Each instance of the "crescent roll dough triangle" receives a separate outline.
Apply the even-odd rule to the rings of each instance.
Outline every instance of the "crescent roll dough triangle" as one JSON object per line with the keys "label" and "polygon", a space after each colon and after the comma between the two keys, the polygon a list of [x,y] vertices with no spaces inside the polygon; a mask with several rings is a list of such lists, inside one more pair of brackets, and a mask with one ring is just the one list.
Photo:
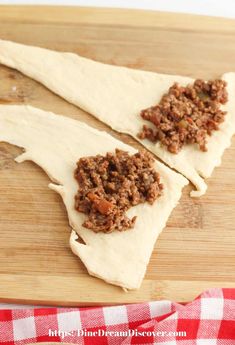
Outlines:
{"label": "crescent roll dough triangle", "polygon": [[[131,208],[127,213],[130,217],[137,215],[136,223],[133,229],[122,232],[115,231],[109,234],[101,233],[96,233],[82,226],[85,215],[76,211],[74,207],[74,197],[78,188],[77,182],[74,177],[74,172],[77,160],[82,157],[104,154],[108,151],[113,151],[117,148],[127,151],[132,154],[136,153],[136,150],[105,133],[92,128],[81,122],[28,106],[2,106],[0,108],[0,140],[24,148],[25,152],[15,159],[18,163],[31,159],[43,169],[54,183],[50,183],[49,187],[60,194],[66,207],[72,232],[70,243],[73,252],[80,257],[90,274],[113,284],[129,289],[135,289],[139,287],[143,278],[156,240],[159,234],[164,227],[171,212],[180,198],[182,189],[188,182],[184,177],[156,161],[154,166],[161,176],[161,180],[164,185],[164,193],[152,206],[146,203]],[[85,245],[76,241],[78,235],[84,241]]]}
{"label": "crescent roll dough triangle", "polygon": [[[139,141],[137,134],[145,123],[140,116],[140,111],[158,103],[162,96],[175,81],[184,86],[195,81],[190,78],[181,76],[160,74],[104,64],[87,59],[71,53],[63,53],[36,47],[28,46],[6,41],[0,40],[0,63],[16,69],[28,76],[42,83],[51,90],[65,99],[90,113],[117,131],[129,134]],[[235,131],[235,74],[229,72],[221,77],[228,82],[229,101],[223,108],[228,111],[224,122],[220,127],[220,131],[214,131],[212,136],[208,138],[208,152],[202,152],[194,145],[185,145],[178,154],[172,154],[158,143],[154,144],[147,140],[141,140],[140,142],[168,165],[184,175],[194,184],[197,190],[191,192],[191,196],[199,196],[205,193],[207,186],[203,178],[209,177],[216,166],[220,165],[223,152],[230,144],[231,138]]]}

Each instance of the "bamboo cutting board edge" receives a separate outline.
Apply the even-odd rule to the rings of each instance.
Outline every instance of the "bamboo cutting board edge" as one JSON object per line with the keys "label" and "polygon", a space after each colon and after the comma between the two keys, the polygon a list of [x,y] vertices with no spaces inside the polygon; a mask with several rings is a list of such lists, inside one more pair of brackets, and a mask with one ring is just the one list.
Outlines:
{"label": "bamboo cutting board edge", "polygon": [[226,18],[201,15],[167,12],[133,9],[109,8],[75,6],[66,6],[20,5],[18,6],[0,5],[0,17],[1,21],[17,23],[21,22],[35,24],[35,23],[64,24],[72,25],[81,24],[86,24],[108,25],[112,26],[117,25],[122,26],[145,27],[181,30],[215,32],[215,26],[219,33],[227,33],[235,31],[235,20]]}
{"label": "bamboo cutting board edge", "polygon": [[[155,283],[151,280],[145,279],[142,284],[144,293],[139,290],[131,291],[127,292],[115,286],[109,286],[96,278],[96,286],[97,290],[94,294],[88,287],[90,279],[83,276],[82,285],[77,276],[66,278],[59,276],[51,276],[50,278],[43,276],[37,276],[35,281],[35,277],[23,275],[1,275],[1,284],[7,284],[9,287],[7,292],[1,294],[0,301],[5,302],[25,304],[62,306],[66,307],[87,306],[99,306],[102,300],[102,305],[115,305],[146,302],[156,300],[166,300],[173,296],[176,301],[184,303],[192,300],[198,296],[202,291],[214,288],[230,288],[234,287],[234,283],[224,282],[221,287],[221,282],[211,281],[174,281],[160,280]],[[48,303],[48,295],[55,296]],[[37,290],[37,296],[34,295],[35,287]]]}

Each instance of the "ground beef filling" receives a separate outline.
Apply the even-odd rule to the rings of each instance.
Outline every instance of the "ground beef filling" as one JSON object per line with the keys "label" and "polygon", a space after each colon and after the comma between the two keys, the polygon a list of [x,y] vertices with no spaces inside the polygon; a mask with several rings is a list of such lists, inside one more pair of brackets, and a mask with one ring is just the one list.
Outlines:
{"label": "ground beef filling", "polygon": [[87,157],[79,159],[75,173],[75,177],[79,185],[79,189],[75,197],[75,207],[77,211],[84,213],[88,216],[82,226],[91,229],[95,232],[104,232],[108,233],[115,230],[122,231],[133,227],[137,217],[127,218],[126,211],[133,206],[146,202],[153,204],[156,199],[162,194],[163,186],[160,182],[160,177],[153,167],[154,161],[152,155],[145,151],[137,153],[131,156],[127,152],[116,149],[115,154],[107,152],[106,156],[99,155],[92,157]]}
{"label": "ground beef filling", "polygon": [[213,131],[219,129],[219,124],[223,122],[226,114],[226,112],[220,109],[221,104],[225,104],[229,98],[226,89],[226,82],[222,80],[206,81],[197,79],[192,86],[191,84],[185,87],[180,86],[176,83],[169,89],[168,93],[163,96],[159,104],[144,110],[140,113],[143,119],[151,122],[151,126],[144,125],[142,131],[137,135],[141,139],[148,139],[152,142],[159,142],[164,146],[172,153],[176,154],[181,150],[184,144],[198,144],[201,151],[207,151],[207,135],[211,135]]}

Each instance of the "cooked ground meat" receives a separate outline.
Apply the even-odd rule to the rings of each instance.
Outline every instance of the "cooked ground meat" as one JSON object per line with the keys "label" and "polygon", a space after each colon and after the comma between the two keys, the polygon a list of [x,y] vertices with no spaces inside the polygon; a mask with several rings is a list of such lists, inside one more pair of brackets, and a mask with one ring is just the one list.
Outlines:
{"label": "cooked ground meat", "polygon": [[145,151],[139,152],[131,156],[126,152],[116,148],[115,153],[107,153],[106,156],[99,155],[92,157],[86,157],[79,159],[75,173],[75,177],[79,185],[79,189],[75,197],[75,209],[80,212],[84,213],[88,216],[82,226],[91,229],[95,232],[104,232],[108,233],[115,230],[122,231],[133,227],[137,217],[130,219],[126,216],[126,211],[133,206],[146,202],[153,204],[156,199],[162,194],[163,186],[160,182],[160,177],[153,167],[154,160],[151,154]]}
{"label": "cooked ground meat", "polygon": [[166,147],[169,152],[176,154],[181,150],[184,144],[192,144],[197,143],[201,151],[207,151],[207,135],[211,135],[213,131],[219,129],[219,124],[223,122],[227,112],[220,110],[220,105],[227,103],[228,97],[225,81],[221,80],[208,81],[208,82],[198,79],[191,85],[183,87],[176,83],[169,89],[168,93],[163,96],[158,105],[149,108],[142,111],[141,115],[143,119],[151,122],[151,127],[144,125],[142,131],[137,135],[141,139],[148,139],[153,142],[159,142]]}

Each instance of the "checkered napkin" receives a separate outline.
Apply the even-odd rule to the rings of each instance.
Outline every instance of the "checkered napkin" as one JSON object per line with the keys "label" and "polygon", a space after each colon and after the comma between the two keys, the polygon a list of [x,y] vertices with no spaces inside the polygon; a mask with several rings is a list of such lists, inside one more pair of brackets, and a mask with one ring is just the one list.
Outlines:
{"label": "checkered napkin", "polygon": [[183,305],[166,301],[160,301],[131,305],[109,307],[87,308],[50,308],[26,309],[0,310],[0,344],[7,345],[21,345],[29,343],[50,341],[88,345],[118,345],[139,344],[150,345],[154,344],[175,345],[235,345],[235,289],[210,289],[189,304]]}

